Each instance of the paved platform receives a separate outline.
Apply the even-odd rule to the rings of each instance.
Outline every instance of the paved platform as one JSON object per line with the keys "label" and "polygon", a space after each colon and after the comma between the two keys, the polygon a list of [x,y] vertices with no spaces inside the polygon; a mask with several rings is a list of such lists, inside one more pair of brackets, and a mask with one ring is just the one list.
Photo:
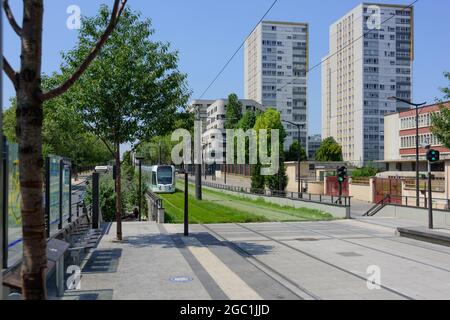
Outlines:
{"label": "paved platform", "polygon": [[434,243],[450,247],[450,230],[444,229],[430,229],[427,227],[415,227],[413,228],[398,228],[398,233],[399,231],[400,236],[419,240],[427,242]]}
{"label": "paved platform", "polygon": [[[64,299],[252,299],[314,299],[448,299],[450,295],[450,248],[396,236],[394,227],[355,220],[343,220],[328,222],[309,222],[242,224],[191,225],[191,236],[186,238],[181,235],[183,226],[133,222],[123,224],[124,242],[114,242],[115,226],[111,227],[83,270],[80,292],[69,292]],[[370,290],[367,285],[371,265],[380,270],[380,289]]]}

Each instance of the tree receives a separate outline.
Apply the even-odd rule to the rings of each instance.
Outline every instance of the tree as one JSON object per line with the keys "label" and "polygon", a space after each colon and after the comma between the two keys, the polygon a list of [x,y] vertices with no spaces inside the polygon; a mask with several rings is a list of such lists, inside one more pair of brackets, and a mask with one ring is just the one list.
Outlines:
{"label": "tree", "polygon": [[235,129],[237,124],[241,118],[242,116],[242,104],[239,100],[236,94],[233,93],[228,96],[228,102],[226,108],[225,124],[224,125],[225,129]]}
{"label": "tree", "polygon": [[[271,130],[279,130],[279,144],[280,148],[283,148],[284,142],[286,137],[286,133],[283,125],[281,121],[281,117],[280,112],[272,108],[268,108],[265,112],[260,114],[256,119],[254,128],[259,138],[259,130],[267,130],[268,137],[268,141],[267,145],[268,149],[268,155],[271,156],[271,151],[272,139]],[[262,177],[260,172],[261,164],[258,162],[253,171],[252,176],[252,188],[257,189],[261,189],[261,183],[263,188],[266,186],[271,190],[277,190],[281,191],[285,189],[287,185],[288,177],[287,177],[283,159],[284,155],[282,149],[280,151],[279,164],[279,171],[276,175]]]}
{"label": "tree", "polygon": [[265,187],[265,180],[264,176],[262,176],[260,171],[262,167],[260,163],[257,163],[257,164],[253,166],[251,178],[251,186],[252,192],[258,192],[264,189]]}
{"label": "tree", "polygon": [[[97,59],[93,62],[89,71],[81,77],[77,83],[67,94],[68,98],[79,112],[85,126],[98,135],[109,149],[115,160],[116,170],[116,208],[117,240],[122,240],[122,211],[121,156],[120,145],[127,143],[135,144],[150,137],[168,133],[175,125],[177,109],[186,105],[189,96],[186,85],[186,75],[178,72],[178,53],[170,51],[170,44],[155,42],[150,39],[154,32],[149,19],[141,20],[139,14],[125,8],[121,19]],[[63,76],[71,73],[90,49],[93,41],[108,22],[108,10],[103,6],[97,16],[85,19],[79,33],[77,48],[63,54],[65,63],[62,67]]]}
{"label": "tree", "polygon": [[366,166],[357,169],[352,172],[352,178],[369,177],[374,177],[379,171],[379,170],[375,165],[373,162],[368,162]]}
{"label": "tree", "polygon": [[[71,104],[65,100],[65,94],[43,104],[43,116],[42,141],[43,157],[52,154],[69,158],[75,172],[82,167],[89,167],[98,164],[106,163],[111,159],[111,155],[105,145],[96,136],[85,129],[77,112]],[[17,142],[15,130],[16,126],[16,99],[12,99],[11,107],[4,112],[4,122],[5,134],[9,142]],[[57,85],[58,75],[50,77],[44,76],[42,83],[43,89],[49,89]]]}
{"label": "tree", "polygon": [[[445,147],[450,148],[450,108],[442,105],[439,113],[432,114],[432,132]],[[445,88],[440,89],[444,94],[444,100],[450,100],[450,85]],[[450,82],[450,72],[446,72],[445,76]]]}
{"label": "tree", "polygon": [[335,140],[334,138],[330,137],[322,141],[321,145],[317,151],[315,155],[315,160],[318,161],[343,161],[342,148]]}
{"label": "tree", "polygon": [[43,102],[50,100],[66,92],[79,78],[86,70],[98,54],[114,29],[125,7],[127,0],[115,0],[110,19],[106,26],[105,31],[99,34],[98,39],[72,74],[67,76],[66,81],[53,89],[43,92],[41,84],[42,42],[43,16],[44,7],[43,0],[31,0],[23,1],[23,19],[21,27],[16,21],[7,0],[3,0],[3,6],[8,20],[13,30],[21,38],[20,71],[15,71],[6,58],[2,57],[4,72],[12,82],[16,91],[17,102],[16,129],[19,146],[19,162],[23,240],[22,288],[25,299],[46,299],[45,272],[47,267],[45,222],[44,221],[42,191],[43,181],[42,170],[43,166],[42,149],[42,138]]}
{"label": "tree", "polygon": [[300,161],[307,161],[307,155],[305,150],[299,143],[296,139],[290,147],[289,150],[286,154],[286,161],[298,161],[299,147],[301,156],[300,157]]}
{"label": "tree", "polygon": [[256,120],[257,114],[254,112],[249,110],[245,112],[236,125],[236,128],[239,129],[246,131],[253,128],[256,122]]}
{"label": "tree", "polygon": [[288,177],[286,173],[286,167],[284,162],[284,158],[283,151],[280,151],[279,166],[279,172],[276,174],[272,176],[267,176],[265,180],[266,180],[266,184],[269,189],[273,191],[283,191],[286,189],[288,182]]}
{"label": "tree", "polygon": [[171,141],[171,135],[166,135],[164,136],[157,136],[148,141],[143,142],[137,149],[137,153],[144,158],[145,162],[153,165],[158,164],[172,164],[171,153],[172,148],[177,144]]}

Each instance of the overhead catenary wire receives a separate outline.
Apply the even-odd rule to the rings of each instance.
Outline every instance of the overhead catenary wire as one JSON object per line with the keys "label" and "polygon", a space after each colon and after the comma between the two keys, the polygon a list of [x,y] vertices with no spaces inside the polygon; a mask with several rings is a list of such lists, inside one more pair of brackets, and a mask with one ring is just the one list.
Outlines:
{"label": "overhead catenary wire", "polygon": [[[369,29],[369,30],[359,37],[355,39],[346,45],[344,47],[329,55],[318,63],[314,65],[306,71],[306,75],[307,74],[319,67],[325,62],[332,58],[353,45],[353,44],[362,39],[363,39],[375,29]],[[400,10],[399,11],[403,12],[412,8],[419,0],[415,0],[415,1]],[[392,19],[396,17],[397,17],[397,15],[393,15],[388,18],[380,23],[380,27],[381,26]],[[276,90],[280,91],[290,84],[294,83],[290,82]]]}
{"label": "overhead catenary wire", "polygon": [[232,55],[227,61],[218,73],[203,92],[198,99],[202,99],[204,96],[214,84],[221,75],[225,70],[244,45],[247,38],[249,36],[252,34],[257,27],[265,18],[269,13],[278,1],[279,0],[275,0],[267,10],[251,31],[248,36],[244,39],[239,46]]}

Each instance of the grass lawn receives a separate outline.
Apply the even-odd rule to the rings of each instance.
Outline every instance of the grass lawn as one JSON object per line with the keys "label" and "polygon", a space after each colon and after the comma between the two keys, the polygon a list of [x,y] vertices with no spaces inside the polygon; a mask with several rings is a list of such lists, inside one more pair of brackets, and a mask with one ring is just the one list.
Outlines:
{"label": "grass lawn", "polygon": [[[238,223],[261,222],[266,222],[270,221],[263,216],[238,210],[206,200],[200,201],[196,200],[191,194],[189,197],[189,222],[194,224],[199,223],[205,224],[212,223]],[[161,195],[166,214],[166,223],[183,223],[184,219],[184,192],[177,189],[176,194],[165,194]]]}
{"label": "grass lawn", "polygon": [[[189,184],[189,210],[190,222],[195,223],[235,223],[258,222],[277,222],[300,221],[324,221],[333,219],[332,215],[321,211],[307,208],[296,208],[269,203],[262,198],[254,200],[214,190],[203,188],[203,201],[197,201],[194,196],[195,190],[193,184]],[[164,201],[164,206],[166,210],[166,221],[169,223],[182,223],[184,213],[183,209],[184,203],[183,183],[178,183],[177,193],[170,195],[161,195]]]}
{"label": "grass lawn", "polygon": [[261,197],[255,200],[235,195],[220,192],[209,189],[204,189],[203,192],[209,194],[225,199],[227,199],[231,202],[235,202],[247,204],[257,210],[259,209],[270,210],[274,212],[281,212],[288,215],[298,218],[300,218],[296,220],[320,221],[327,220],[332,220],[334,219],[332,215],[328,213],[318,210],[307,208],[296,208],[288,206],[284,206],[272,203],[266,201]]}

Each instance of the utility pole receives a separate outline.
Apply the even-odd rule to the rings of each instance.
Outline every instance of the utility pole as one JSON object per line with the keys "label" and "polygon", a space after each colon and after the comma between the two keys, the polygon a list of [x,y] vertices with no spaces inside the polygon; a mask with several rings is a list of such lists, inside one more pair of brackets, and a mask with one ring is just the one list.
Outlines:
{"label": "utility pole", "polygon": [[[203,166],[204,170],[204,178],[206,182],[207,179],[207,168],[208,170],[206,161],[205,159]],[[206,150],[207,152],[206,147],[203,152],[204,156],[204,159],[208,158],[206,156]],[[207,145],[208,144],[205,144],[205,148]]]}
{"label": "utility pole", "polygon": [[[3,125],[2,112],[0,112],[0,182],[2,184],[4,171],[3,164]],[[3,248],[7,245],[4,243],[4,227],[6,224],[4,217],[4,213],[0,212],[0,246],[2,253],[0,256],[0,266],[4,267],[3,254]],[[3,15],[3,5],[1,0],[0,3],[0,24],[2,31],[0,34],[0,53],[3,58],[3,41],[2,37],[3,33],[3,21],[2,23]],[[3,111],[3,59],[0,59],[0,102]],[[0,210],[2,210],[3,206],[3,192],[0,192]],[[0,295],[0,300],[4,299],[3,298],[3,290],[1,290]],[[0,274],[0,281],[2,277]]]}
{"label": "utility pole", "polygon": [[433,217],[432,198],[432,178],[431,163],[432,162],[428,161],[428,207],[429,225],[429,229],[433,229],[434,225],[433,221]]}
{"label": "utility pole", "polygon": [[420,207],[420,167],[419,146],[419,107],[426,105],[428,103],[420,103],[418,104],[410,102],[410,101],[393,96],[388,98],[390,100],[402,102],[414,107],[415,107],[416,115],[416,120],[415,118],[416,126],[416,180],[416,207]]}
{"label": "utility pole", "polygon": [[198,157],[201,159],[196,159],[198,163],[195,163],[195,195],[197,200],[202,200],[202,187],[201,174],[202,152],[198,152],[197,148],[201,148],[202,143],[201,138],[201,132],[198,132],[201,128],[200,121],[201,121],[200,116],[200,110],[198,107],[196,111],[197,130],[197,135],[199,135],[194,138],[201,141],[195,141],[195,145],[194,149],[197,154],[196,153],[196,158]]}
{"label": "utility pole", "polygon": [[303,193],[301,181],[301,176],[300,172],[301,168],[301,136],[301,132],[300,130],[301,126],[299,125],[297,126],[298,132],[298,147],[299,145],[298,156],[297,168],[298,176],[298,194],[300,195]]}
{"label": "utility pole", "polygon": [[433,229],[434,227],[433,218],[433,214],[432,199],[433,201],[432,192],[432,169],[431,167],[432,163],[438,162],[440,159],[440,152],[436,150],[431,149],[431,146],[430,146],[426,148],[428,149],[426,157],[428,162],[428,205],[429,225],[429,229]]}
{"label": "utility pole", "polygon": [[139,184],[138,193],[139,191],[138,200],[139,201],[138,206],[139,210],[138,215],[138,220],[141,221],[142,221],[142,160],[145,158],[138,156],[136,156],[135,159],[138,160],[139,172]]}
{"label": "utility pole", "polygon": [[341,204],[343,204],[342,203],[343,183],[345,182],[347,175],[347,168],[344,166],[342,166],[337,168],[337,178],[339,186],[339,196],[338,203]]}
{"label": "utility pole", "polygon": [[227,179],[226,181],[227,177],[227,166],[226,159],[224,159],[224,164],[223,162],[224,168],[224,182],[225,186],[227,183]]}
{"label": "utility pole", "polygon": [[188,208],[188,186],[189,188],[188,181],[188,172],[186,171],[184,171],[185,182],[184,195],[184,236],[188,237],[189,235],[189,227]]}
{"label": "utility pole", "polygon": [[284,122],[296,127],[298,132],[298,134],[297,138],[299,147],[298,152],[297,171],[298,194],[299,199],[300,198],[302,197],[302,193],[301,172],[301,145],[301,129],[303,126],[303,124],[300,124],[285,120],[281,121]]}

